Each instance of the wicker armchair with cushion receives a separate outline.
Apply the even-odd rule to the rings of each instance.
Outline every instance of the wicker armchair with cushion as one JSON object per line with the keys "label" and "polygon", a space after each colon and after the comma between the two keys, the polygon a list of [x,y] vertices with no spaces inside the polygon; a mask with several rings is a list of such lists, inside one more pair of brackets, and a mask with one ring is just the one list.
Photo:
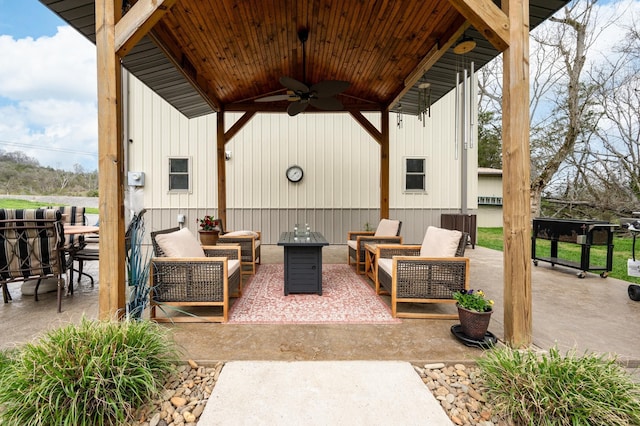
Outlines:
{"label": "wicker armchair with cushion", "polygon": [[399,312],[397,308],[399,303],[454,303],[453,292],[469,288],[469,259],[464,257],[468,234],[458,231],[447,230],[430,226],[427,230],[422,245],[378,245],[376,251],[376,290],[378,294],[385,293],[391,295],[391,308],[393,317],[419,318],[456,319],[458,314],[413,312]]}
{"label": "wicker armchair with cushion", "polygon": [[221,229],[217,244],[219,245],[230,244],[239,244],[241,248],[242,270],[242,275],[255,275],[257,267],[261,261],[260,255],[261,237],[261,232],[259,231],[244,230],[236,231],[225,231],[223,222],[220,219],[220,227]]}
{"label": "wicker armchair with cushion", "polygon": [[[152,232],[151,237],[156,257],[152,258],[150,268],[150,318],[158,322],[224,322],[228,321],[229,301],[230,297],[239,297],[241,293],[240,264],[240,247],[228,245],[224,246],[201,246],[195,236],[186,228],[173,228],[167,230]],[[158,306],[207,307],[221,307],[222,311],[221,315],[203,316],[188,314],[183,316],[157,317],[156,312]]]}
{"label": "wicker armchair with cushion", "polygon": [[402,239],[400,233],[402,222],[397,220],[382,219],[378,225],[376,231],[352,231],[348,232],[347,240],[348,250],[348,265],[355,264],[357,274],[364,274],[365,258],[365,249],[364,245],[368,243],[377,244],[402,244]]}
{"label": "wicker armchair with cushion", "polygon": [[43,278],[53,278],[57,280],[57,298],[58,312],[61,312],[62,291],[64,287],[64,240],[63,227],[60,211],[53,209],[0,209],[0,283],[5,304],[11,299],[7,284],[11,282],[37,279],[34,297],[38,300],[38,288]]}

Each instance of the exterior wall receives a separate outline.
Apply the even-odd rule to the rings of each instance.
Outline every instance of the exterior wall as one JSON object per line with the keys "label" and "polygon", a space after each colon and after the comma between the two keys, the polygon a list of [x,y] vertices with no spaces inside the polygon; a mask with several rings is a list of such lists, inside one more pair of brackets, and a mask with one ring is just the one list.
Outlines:
{"label": "exterior wall", "polygon": [[[502,175],[497,171],[499,173],[483,174],[478,174],[478,197],[497,197],[502,198]],[[502,205],[479,205],[478,208],[478,218],[477,216],[478,227],[503,227],[503,212]]]}
{"label": "exterior wall", "polygon": [[[363,229],[366,223],[375,228],[379,220],[380,187],[379,183],[380,147],[348,113],[304,114],[291,118],[285,113],[258,113],[226,146],[232,157],[226,162],[227,188],[227,229],[253,229],[262,231],[264,243],[275,244],[281,232],[292,228],[294,223],[310,223],[313,229],[322,232],[331,243],[345,244],[347,231]],[[177,226],[178,213],[186,216],[185,225],[195,233],[197,229],[196,219],[206,214],[217,215],[216,114],[188,120],[135,78],[129,76],[128,169],[145,172],[145,186],[134,191],[146,210],[147,232]],[[391,114],[390,145],[390,216],[403,221],[402,232],[406,243],[421,243],[427,225],[440,225],[440,214],[460,212],[462,150],[454,145],[454,97],[451,93],[434,105],[425,126],[415,116],[404,115],[402,129],[394,125],[395,114]],[[168,158],[172,156],[190,156],[192,163],[192,187],[189,193],[169,193],[168,188]],[[403,159],[407,157],[426,157],[427,173],[427,190],[425,194],[403,193]],[[467,207],[477,209],[477,152],[475,147],[468,149]],[[304,169],[304,179],[295,185],[285,178],[285,170],[295,163]],[[240,113],[225,113],[226,130],[240,117]],[[365,114],[376,127],[380,129],[380,113]]]}

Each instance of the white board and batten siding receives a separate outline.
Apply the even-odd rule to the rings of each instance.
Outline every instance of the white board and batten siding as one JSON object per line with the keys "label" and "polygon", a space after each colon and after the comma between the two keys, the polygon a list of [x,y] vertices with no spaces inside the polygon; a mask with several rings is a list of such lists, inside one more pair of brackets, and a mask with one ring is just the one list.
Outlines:
{"label": "white board and batten siding", "polygon": [[[294,223],[309,223],[313,229],[322,232],[332,244],[345,244],[347,231],[364,229],[365,224],[375,227],[379,220],[380,188],[380,151],[378,143],[347,113],[300,114],[291,118],[285,113],[257,113],[226,146],[232,157],[226,163],[227,229],[253,229],[262,231],[264,243],[275,244],[281,232],[292,229]],[[127,126],[127,170],[145,172],[145,185],[136,190],[148,212],[146,216],[147,232],[177,226],[177,214],[185,214],[185,226],[195,233],[198,229],[196,219],[206,214],[217,215],[216,114],[189,120],[136,79],[129,76],[129,116]],[[454,94],[449,94],[434,105],[425,126],[413,115],[404,115],[402,129],[395,126],[396,114],[390,113],[390,217],[403,220],[402,233],[406,243],[421,243],[427,225],[440,225],[440,213],[460,213],[462,149],[454,144]],[[426,158],[426,193],[403,193],[403,166],[405,157]],[[187,192],[170,192],[168,188],[170,157],[186,157],[191,159],[191,190]],[[477,209],[477,148],[468,149],[467,207]],[[300,183],[290,183],[285,176],[286,168],[294,164],[303,167],[304,177]],[[225,113],[226,131],[243,114]],[[380,113],[366,113],[366,117],[380,130]]]}

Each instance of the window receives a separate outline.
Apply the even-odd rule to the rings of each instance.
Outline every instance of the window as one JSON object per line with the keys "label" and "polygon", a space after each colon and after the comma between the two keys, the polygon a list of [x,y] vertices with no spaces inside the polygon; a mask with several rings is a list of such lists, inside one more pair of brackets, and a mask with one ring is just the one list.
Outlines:
{"label": "window", "polygon": [[426,192],[426,158],[405,158],[404,171],[404,191],[409,192]]}
{"label": "window", "polygon": [[190,158],[169,158],[169,191],[190,191]]}

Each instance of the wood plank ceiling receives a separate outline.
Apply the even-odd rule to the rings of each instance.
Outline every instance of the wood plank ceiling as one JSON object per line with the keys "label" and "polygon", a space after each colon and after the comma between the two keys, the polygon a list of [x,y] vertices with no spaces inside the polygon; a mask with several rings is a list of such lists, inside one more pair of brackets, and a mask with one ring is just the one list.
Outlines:
{"label": "wood plank ceiling", "polygon": [[[433,103],[454,87],[455,73],[466,63],[474,61],[477,69],[498,55],[498,51],[473,28],[469,28],[465,18],[446,0],[354,0],[346,1],[324,0],[215,0],[178,0],[147,36],[122,59],[125,67],[187,116],[192,117],[223,109],[229,111],[286,111],[287,101],[268,103],[254,102],[259,97],[287,93],[278,80],[285,75],[310,85],[325,80],[346,80],[352,85],[339,97],[346,108],[363,111],[398,110],[401,103],[404,113],[417,114],[417,84],[426,81],[431,82]],[[95,42],[95,25],[93,21],[93,0],[39,0],[88,37]],[[531,0],[532,28],[568,2],[562,0]],[[463,57],[453,53],[450,47],[464,35],[472,36],[479,45]],[[306,48],[306,67],[303,68],[302,45],[296,34],[301,27],[310,30]],[[423,70],[423,63],[435,52],[440,60]],[[194,87],[184,85],[188,80]]]}

